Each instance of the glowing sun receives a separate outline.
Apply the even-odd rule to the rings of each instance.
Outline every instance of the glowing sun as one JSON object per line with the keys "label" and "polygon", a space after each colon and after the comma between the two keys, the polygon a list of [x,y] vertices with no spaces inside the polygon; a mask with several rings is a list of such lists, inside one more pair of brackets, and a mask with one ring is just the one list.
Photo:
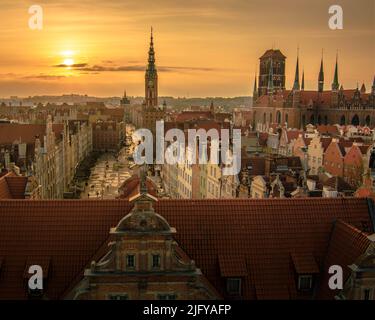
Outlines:
{"label": "glowing sun", "polygon": [[68,66],[72,66],[74,64],[74,60],[71,58],[68,58],[64,59],[64,65]]}

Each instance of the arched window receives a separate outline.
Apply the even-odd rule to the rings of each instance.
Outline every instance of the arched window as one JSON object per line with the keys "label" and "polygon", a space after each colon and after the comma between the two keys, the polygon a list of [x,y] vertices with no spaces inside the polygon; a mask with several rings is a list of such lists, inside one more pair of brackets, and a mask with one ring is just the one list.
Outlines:
{"label": "arched window", "polygon": [[324,116],[324,124],[327,125],[328,125],[328,117],[326,116]]}
{"label": "arched window", "polygon": [[270,123],[271,125],[273,121],[273,117],[271,112],[270,114]]}
{"label": "arched window", "polygon": [[314,125],[315,123],[315,116],[313,115],[311,115],[310,120],[310,124]]}
{"label": "arched window", "polygon": [[285,114],[285,122],[288,123],[288,114]]}
{"label": "arched window", "polygon": [[344,115],[342,115],[340,119],[340,125],[345,125],[346,123],[346,119]]}
{"label": "arched window", "polygon": [[366,126],[370,126],[371,124],[371,119],[370,115],[367,115],[365,121]]}
{"label": "arched window", "polygon": [[266,124],[266,113],[264,113],[263,118],[263,123]]}
{"label": "arched window", "polygon": [[281,122],[281,112],[279,111],[277,111],[276,118],[277,123],[280,124]]}
{"label": "arched window", "polygon": [[304,127],[306,124],[306,116],[304,115],[302,115],[302,126]]}
{"label": "arched window", "polygon": [[318,124],[321,125],[322,124],[321,121],[321,115],[318,115]]}
{"label": "arched window", "polygon": [[359,124],[359,118],[357,114],[353,116],[351,123],[353,126],[358,126]]}

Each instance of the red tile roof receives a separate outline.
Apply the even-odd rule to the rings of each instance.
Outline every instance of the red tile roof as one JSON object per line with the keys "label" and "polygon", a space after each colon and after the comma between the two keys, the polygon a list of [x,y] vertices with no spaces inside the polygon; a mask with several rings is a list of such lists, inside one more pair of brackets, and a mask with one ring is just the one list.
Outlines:
{"label": "red tile roof", "polygon": [[322,134],[337,135],[341,134],[340,133],[337,126],[333,125],[318,125],[317,127],[317,131]]}
{"label": "red tile roof", "polygon": [[222,277],[244,277],[248,275],[247,266],[246,268],[245,258],[241,255],[219,255],[218,259],[219,263],[220,273]]}
{"label": "red tile roof", "polygon": [[[16,140],[23,143],[34,144],[35,142],[35,137],[38,136],[41,138],[46,134],[46,125],[42,124],[24,124],[4,123],[0,123],[0,144],[13,144]],[[53,130],[55,134],[56,138],[59,138],[63,130],[63,124],[53,124]],[[41,139],[41,143],[43,144],[43,139]]]}
{"label": "red tile roof", "polygon": [[268,57],[277,57],[286,58],[286,56],[282,54],[280,50],[278,49],[270,49],[266,51],[260,58],[260,59]]}
{"label": "red tile roof", "polygon": [[211,111],[183,111],[185,112],[178,113],[175,117],[175,121],[178,122],[182,122],[195,120],[212,119],[213,117]]}
{"label": "red tile roof", "polygon": [[13,173],[9,173],[0,177],[0,199],[23,199],[25,198],[25,194],[26,186],[28,181],[27,177],[19,176],[17,176]]}
{"label": "red tile roof", "polygon": [[[302,104],[307,104],[311,101],[314,103],[320,103],[324,105],[330,105],[332,100],[332,91],[330,90],[321,92],[309,90],[305,90],[300,92],[300,97]],[[350,89],[346,90],[341,91],[345,97],[346,100],[351,100],[354,96],[356,89]],[[368,99],[369,95],[370,94],[366,94],[362,93],[361,98],[365,100]]]}
{"label": "red tile roof", "polygon": [[319,272],[319,268],[315,259],[312,253],[305,252],[299,253],[293,252],[291,256],[295,269],[298,274],[318,274]]}
{"label": "red tile roof", "polygon": [[[119,194],[118,198],[125,199],[129,199],[136,195],[140,192],[140,180],[139,175],[135,174],[129,178],[123,182],[123,183],[119,188]],[[157,196],[157,192],[156,190],[157,188],[155,184],[151,179],[147,178],[146,183],[147,188],[149,193],[153,196],[155,197]]]}
{"label": "red tile roof", "polygon": [[331,187],[331,188],[339,192],[345,192],[343,191],[354,192],[355,190],[355,188],[348,183],[341,177],[337,176],[333,176],[325,181],[323,184],[325,186]]}
{"label": "red tile roof", "polygon": [[302,131],[298,130],[290,130],[286,131],[287,133],[287,137],[289,142],[293,140],[293,139],[297,139],[299,136],[299,134],[303,133]]}
{"label": "red tile roof", "polygon": [[[340,219],[358,228],[365,224],[372,226],[367,199],[354,198],[324,199],[274,199],[270,200],[244,199],[226,200],[222,199],[208,200],[161,200],[155,203],[155,211],[162,215],[177,231],[175,239],[217,290],[224,295],[225,290],[220,272],[222,267],[224,274],[238,273],[237,268],[242,272],[246,264],[247,275],[243,276],[243,299],[284,298],[298,298],[290,253],[310,254],[318,261],[324,261],[329,243],[333,221]],[[37,200],[31,201],[3,200],[0,204],[0,255],[3,259],[0,275],[0,299],[21,299],[26,297],[23,278],[26,263],[31,257],[51,258],[45,294],[52,299],[62,298],[67,289],[82,277],[83,272],[100,249],[106,247],[110,227],[117,225],[118,221],[129,212],[131,205],[127,200]],[[243,257],[244,262],[239,266],[228,264],[227,257]],[[351,246],[355,254],[360,254],[364,249],[363,242],[358,248],[355,241]],[[330,263],[341,262],[341,257],[333,256]],[[332,294],[323,294],[321,298],[331,298]],[[219,257],[223,258],[220,268]]]}
{"label": "red tile roof", "polygon": [[353,264],[357,258],[365,252],[371,242],[367,235],[351,225],[340,219],[335,224],[329,244],[327,255],[324,262],[323,277],[322,281],[320,283],[320,287],[318,291],[318,298],[334,298],[335,295],[338,294],[338,290],[331,290],[328,286],[328,280],[330,275],[328,272],[329,267],[333,265],[340,265],[343,269],[344,282],[348,279],[350,272],[348,265]]}
{"label": "red tile roof", "polygon": [[328,147],[331,143],[332,139],[331,137],[321,137],[320,140],[324,151],[326,151]]}

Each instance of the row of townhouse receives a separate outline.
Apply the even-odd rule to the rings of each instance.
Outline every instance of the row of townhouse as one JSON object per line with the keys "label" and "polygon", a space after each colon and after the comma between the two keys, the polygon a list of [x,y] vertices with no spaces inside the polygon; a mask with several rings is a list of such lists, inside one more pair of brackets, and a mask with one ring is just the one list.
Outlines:
{"label": "row of townhouse", "polygon": [[48,116],[45,124],[20,124],[6,123],[0,125],[0,165],[8,170],[17,167],[20,174],[26,176],[35,176],[36,180],[40,186],[40,190],[41,198],[45,199],[64,198],[64,192],[69,191],[73,179],[78,165],[92,150],[92,128],[87,121],[67,121],[62,124],[52,122],[52,116]]}
{"label": "row of townhouse", "polygon": [[[162,167],[162,176],[166,192],[170,195],[171,198],[182,199],[202,199],[225,198],[235,198],[237,194],[237,188],[239,185],[237,175],[223,175],[223,166],[215,163],[199,164],[197,160],[194,164],[189,161],[187,156],[183,162],[172,164],[164,164]],[[192,154],[188,146],[185,150],[186,155]]]}
{"label": "row of townhouse", "polygon": [[295,139],[291,148],[294,156],[300,157],[310,175],[317,175],[325,172],[338,177],[343,177],[345,181],[355,187],[359,187],[362,183],[362,177],[371,170],[370,160],[375,151],[375,145],[374,141],[364,141],[359,138],[354,138],[332,137],[322,135],[318,133],[312,136],[304,133],[300,133],[297,139]]}
{"label": "row of townhouse", "polygon": [[92,152],[93,148],[92,128],[87,122],[71,121],[64,123],[61,139],[56,141],[54,133],[52,131],[52,118],[47,117],[46,134],[44,137],[44,142],[42,147],[39,137],[36,139],[35,148],[35,159],[33,167],[36,178],[41,186],[42,198],[46,199],[63,198],[65,192],[71,191],[72,183],[78,164],[82,161]]}

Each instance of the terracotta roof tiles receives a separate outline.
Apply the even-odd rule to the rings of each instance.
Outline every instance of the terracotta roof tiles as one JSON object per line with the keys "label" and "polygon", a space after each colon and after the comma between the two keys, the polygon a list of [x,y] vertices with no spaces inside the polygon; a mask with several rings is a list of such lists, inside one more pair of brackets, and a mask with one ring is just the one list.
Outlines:
{"label": "terracotta roof tiles", "polygon": [[19,176],[17,176],[13,173],[7,173],[7,174],[0,177],[0,199],[24,199],[25,197],[25,191],[28,179],[27,177]]}
{"label": "terracotta roof tiles", "polygon": [[338,292],[338,290],[331,290],[328,286],[328,279],[329,275],[328,270],[331,265],[340,265],[343,269],[344,282],[348,279],[350,272],[348,265],[354,263],[356,259],[366,251],[371,242],[366,234],[360,231],[360,230],[340,219],[335,224],[329,244],[328,252],[325,259],[324,264],[323,277],[320,283],[320,287],[318,291],[318,298],[333,298]]}
{"label": "terracotta roof tiles", "polygon": [[[244,257],[247,275],[243,276],[243,299],[274,299],[298,297],[290,256],[291,252],[310,253],[319,261],[324,261],[326,254],[326,249],[329,244],[333,221],[340,219],[359,229],[365,225],[372,226],[373,213],[369,211],[367,199],[355,198],[324,198],[320,199],[270,199],[160,200],[154,204],[155,211],[162,215],[177,231],[175,238],[186,254],[193,260],[214,287],[224,296],[226,291],[220,273],[221,267],[226,275],[244,271],[243,262],[239,265],[226,263],[230,257]],[[1,200],[0,205],[0,257],[3,257],[0,280],[0,299],[26,299],[23,277],[26,262],[30,257],[51,258],[46,290],[46,295],[51,299],[63,298],[63,294],[81,278],[85,267],[88,267],[91,261],[106,245],[110,228],[129,212],[132,206],[127,200]],[[360,246],[352,245],[355,254],[359,254],[364,250],[365,244],[359,241]],[[331,256],[330,263],[340,262],[341,257]],[[332,298],[332,294],[322,294],[322,298]],[[219,256],[224,258],[220,267]]]}

